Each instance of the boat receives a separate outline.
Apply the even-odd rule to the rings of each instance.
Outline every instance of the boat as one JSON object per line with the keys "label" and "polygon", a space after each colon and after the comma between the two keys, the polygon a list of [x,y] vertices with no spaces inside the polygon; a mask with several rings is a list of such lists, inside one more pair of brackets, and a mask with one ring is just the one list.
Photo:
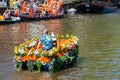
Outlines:
{"label": "boat", "polygon": [[[77,61],[78,55],[78,45],[77,43],[79,39],[75,36],[66,34],[67,35],[51,35],[51,37],[47,35],[46,34],[46,38],[45,36],[34,38],[31,39],[14,47],[14,52],[15,54],[14,59],[15,67],[17,71],[26,70],[33,72],[35,71],[36,72],[46,71],[55,72],[71,67],[75,65]],[[52,47],[51,45],[52,42]],[[39,41],[40,40],[42,41]],[[45,44],[47,45],[44,45]]]}
{"label": "boat", "polygon": [[99,14],[104,13],[102,14],[107,13],[111,13],[116,11],[118,9],[115,7],[113,7],[113,4],[109,2],[106,2],[103,1],[99,2],[84,2],[77,4],[78,5],[74,8],[77,9],[77,13],[94,13]]}
{"label": "boat", "polygon": [[62,8],[61,14],[55,16],[51,16],[39,17],[29,17],[22,15],[19,16],[22,22],[23,21],[31,21],[38,20],[42,20],[55,19],[59,19],[64,17],[64,10]]}
{"label": "boat", "polygon": [[23,21],[27,21],[40,20],[53,19],[62,18],[64,15],[64,11],[62,7],[62,0],[60,0],[54,1],[54,4],[53,1],[48,0],[47,0],[45,1],[44,2],[39,4],[40,3],[33,3],[35,4],[31,3],[33,4],[28,4],[28,1],[23,1],[22,6],[22,8],[18,9],[20,8],[10,8],[10,11],[11,15],[15,16],[19,16],[22,22]]}
{"label": "boat", "polygon": [[77,9],[77,13],[102,13],[102,11],[103,11],[105,7],[101,4],[89,2],[83,2],[78,4],[76,4],[78,5],[74,8]]}
{"label": "boat", "polygon": [[13,23],[20,22],[20,17],[17,17],[11,16],[11,19],[9,20],[0,20],[0,24],[9,24]]}

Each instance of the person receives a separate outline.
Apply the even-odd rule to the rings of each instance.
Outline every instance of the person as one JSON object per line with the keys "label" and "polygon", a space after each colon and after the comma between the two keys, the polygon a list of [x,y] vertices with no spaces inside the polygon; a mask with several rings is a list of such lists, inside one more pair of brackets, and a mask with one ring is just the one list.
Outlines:
{"label": "person", "polygon": [[4,20],[4,18],[2,14],[0,12],[0,20]]}
{"label": "person", "polygon": [[62,5],[62,0],[58,0],[57,5],[57,7],[58,15],[62,14],[61,13]]}
{"label": "person", "polygon": [[28,12],[29,17],[34,17],[34,13],[33,8],[30,8]]}
{"label": "person", "polygon": [[5,20],[11,20],[10,14],[9,10],[5,10],[3,14]]}
{"label": "person", "polygon": [[14,13],[15,11],[14,15],[16,16],[19,16],[19,9],[18,8],[14,8]]}
{"label": "person", "polygon": [[52,16],[56,16],[57,11],[56,11],[55,7],[53,10],[52,8]]}
{"label": "person", "polygon": [[7,2],[4,0],[2,1],[2,5],[3,7],[7,7]]}
{"label": "person", "polygon": [[42,49],[45,50],[50,50],[52,47],[52,37],[48,34],[48,30],[46,29],[44,30],[44,34],[40,39],[40,40],[42,43],[43,44]]}
{"label": "person", "polygon": [[13,7],[14,8],[18,8],[18,2],[15,0],[14,0],[12,5]]}
{"label": "person", "polygon": [[28,4],[25,0],[22,5],[22,15],[26,15],[27,7]]}
{"label": "person", "polygon": [[13,5],[13,0],[10,0],[9,2],[9,6],[12,7]]}
{"label": "person", "polygon": [[17,1],[18,3],[19,14],[23,13],[22,12],[22,0],[19,0]]}

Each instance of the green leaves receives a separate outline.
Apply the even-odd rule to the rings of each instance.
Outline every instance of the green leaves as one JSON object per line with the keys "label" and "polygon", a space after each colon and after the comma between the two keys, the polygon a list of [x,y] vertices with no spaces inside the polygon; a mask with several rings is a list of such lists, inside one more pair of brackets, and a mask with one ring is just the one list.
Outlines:
{"label": "green leaves", "polygon": [[28,69],[29,71],[33,71],[34,70],[33,63],[32,61],[28,60],[27,63]]}
{"label": "green leaves", "polygon": [[40,72],[41,70],[41,64],[40,60],[37,60],[36,63],[37,68],[37,72]]}
{"label": "green leaves", "polygon": [[15,65],[17,71],[21,71],[22,69],[22,62],[15,61],[16,64]]}

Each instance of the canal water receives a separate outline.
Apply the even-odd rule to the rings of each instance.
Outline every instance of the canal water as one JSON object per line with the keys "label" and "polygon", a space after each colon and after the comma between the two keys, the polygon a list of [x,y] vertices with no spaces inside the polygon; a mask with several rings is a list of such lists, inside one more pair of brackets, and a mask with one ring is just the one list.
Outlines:
{"label": "canal water", "polygon": [[[0,25],[0,80],[120,80],[120,11],[119,11],[115,13],[105,14],[85,14],[65,15],[66,16],[62,19],[46,20],[39,21],[23,22],[19,23],[11,24]],[[15,69],[13,60],[14,54],[14,46],[15,46],[21,43],[34,37],[37,37],[42,35],[45,28],[47,28],[51,34],[51,32],[62,34],[71,34],[76,35],[79,39],[79,43],[78,41],[79,47],[79,56],[76,65],[70,68],[57,72],[54,73],[48,72],[34,73],[36,72],[23,71],[17,72]]]}

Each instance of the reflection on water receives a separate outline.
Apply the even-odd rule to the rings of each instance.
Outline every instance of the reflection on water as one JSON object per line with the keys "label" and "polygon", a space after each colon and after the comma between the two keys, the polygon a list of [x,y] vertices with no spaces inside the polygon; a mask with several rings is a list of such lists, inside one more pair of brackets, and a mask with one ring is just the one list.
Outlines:
{"label": "reflection on water", "polygon": [[[62,19],[49,20],[45,20],[28,22],[23,22],[14,24],[4,25],[0,25],[0,76],[0,80],[119,80],[120,78],[120,35],[120,23],[119,25],[120,14],[118,13],[113,13],[109,14],[94,14],[68,15],[64,15],[67,17]],[[33,37],[37,37],[42,35],[45,28],[46,28],[51,32],[62,34],[71,34],[75,35],[80,39],[79,44],[79,53],[78,64],[75,66],[71,68],[60,71],[55,73],[45,72],[38,73],[26,71],[16,72],[14,68],[14,64],[12,60],[14,55],[13,48],[14,46],[19,44]]]}
{"label": "reflection on water", "polygon": [[63,33],[62,30],[63,27],[62,26],[61,20],[48,20],[50,21],[46,21],[45,23],[47,30],[48,28],[50,32],[59,33],[57,34],[62,34]]}
{"label": "reflection on water", "polygon": [[45,72],[37,73],[25,71],[20,71],[22,72],[14,72],[12,76],[12,77],[16,76],[14,77],[16,78],[11,78],[11,80],[15,79],[13,80],[53,80],[52,77],[52,76],[49,72]]}

